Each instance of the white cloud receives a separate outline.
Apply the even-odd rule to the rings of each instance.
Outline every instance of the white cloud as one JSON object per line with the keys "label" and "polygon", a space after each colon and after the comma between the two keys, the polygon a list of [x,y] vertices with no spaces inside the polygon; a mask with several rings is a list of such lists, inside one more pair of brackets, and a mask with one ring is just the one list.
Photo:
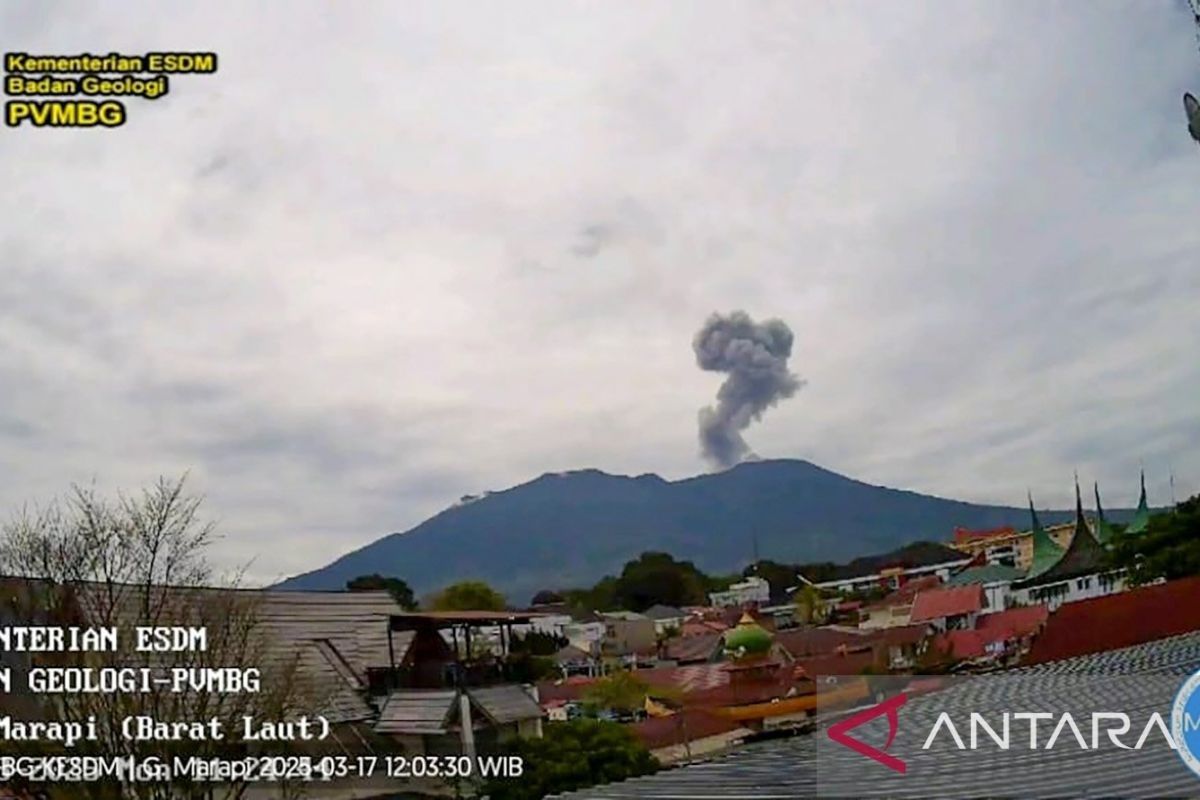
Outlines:
{"label": "white cloud", "polygon": [[795,368],[810,384],[746,435],[762,456],[804,457],[866,480],[967,499],[1019,503],[1029,485],[1046,505],[1068,502],[1071,471],[1099,478],[1115,504],[1131,502],[1137,465],[1144,460],[1160,500],[1170,465],[1186,488],[1200,486],[1197,342],[1200,157],[1185,130],[1179,96],[1200,86],[1200,56],[1180,11],[1117,5],[705,2],[632,6],[607,3],[403,4],[203,4],[110,11],[74,4],[10,4],[0,15],[4,49],[42,53],[214,49],[221,57],[217,75],[176,77],[165,100],[131,103],[129,124],[114,131],[6,130],[0,162],[6,185],[0,197],[0,336],[2,505],[43,497],[93,476],[111,488],[190,468],[227,534],[222,553],[231,563],[253,556],[264,579],[313,567],[392,530],[403,530],[467,493],[509,485],[545,471],[586,466],[680,477],[700,470],[695,411],[710,401],[719,379],[694,367],[689,338],[710,311],[737,309],[785,319],[796,333]]}

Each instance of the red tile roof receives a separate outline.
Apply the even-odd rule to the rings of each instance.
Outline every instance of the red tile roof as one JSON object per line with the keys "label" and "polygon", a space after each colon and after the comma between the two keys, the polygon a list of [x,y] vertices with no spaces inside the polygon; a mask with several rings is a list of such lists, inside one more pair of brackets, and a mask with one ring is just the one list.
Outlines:
{"label": "red tile roof", "polygon": [[656,668],[637,670],[632,673],[635,677],[648,686],[670,688],[686,694],[712,689],[729,684],[729,674],[726,663],[712,663],[675,667]]}
{"label": "red tile roof", "polygon": [[673,639],[667,642],[666,649],[666,658],[683,662],[707,661],[711,657],[718,647],[722,638],[722,633],[713,633]]}
{"label": "red tile roof", "polygon": [[1193,631],[1200,630],[1200,577],[1191,577],[1081,601],[1064,604],[1051,614],[1041,634],[1036,638],[1024,663],[1032,664],[1053,661],[1131,646]]}
{"label": "red tile roof", "polygon": [[877,610],[889,608],[894,606],[911,604],[918,593],[939,587],[942,583],[941,579],[935,575],[915,577],[904,583],[900,588],[886,596],[882,599],[868,606],[868,610]]}
{"label": "red tile roof", "polygon": [[977,612],[983,608],[984,596],[982,587],[978,585],[941,588],[922,591],[918,593],[914,601],[911,617],[912,622],[924,622],[952,616]]}
{"label": "red tile roof", "polygon": [[795,659],[810,656],[832,653],[842,646],[854,647],[867,644],[870,639],[863,633],[824,627],[816,627],[779,631],[775,636],[775,642],[781,646]]}
{"label": "red tile roof", "polygon": [[544,681],[537,684],[538,695],[539,699],[543,704],[559,700],[568,701],[580,699],[590,685],[594,683],[597,679],[585,676],[574,676],[564,680],[554,681]]}
{"label": "red tile roof", "polygon": [[866,637],[872,645],[894,646],[915,645],[925,638],[928,632],[927,626],[923,624],[900,626],[873,631]]}
{"label": "red tile roof", "polygon": [[722,622],[717,620],[695,619],[689,619],[683,623],[681,630],[681,634],[685,639],[694,636],[703,636],[723,632],[730,627]]}
{"label": "red tile roof", "polygon": [[1035,635],[1048,618],[1049,614],[1047,607],[1043,605],[1016,608],[980,617],[975,629],[951,631],[936,638],[937,646],[950,652],[955,658],[978,658],[986,655],[988,645],[1000,643]]}

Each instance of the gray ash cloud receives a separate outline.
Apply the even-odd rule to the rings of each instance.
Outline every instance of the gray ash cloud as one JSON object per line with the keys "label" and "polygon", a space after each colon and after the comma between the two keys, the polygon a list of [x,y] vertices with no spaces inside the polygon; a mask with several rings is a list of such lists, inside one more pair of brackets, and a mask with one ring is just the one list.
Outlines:
{"label": "gray ash cloud", "polygon": [[704,370],[724,373],[728,376],[719,389],[716,404],[701,409],[699,413],[699,433],[703,456],[718,467],[728,467],[754,456],[741,433],[760,418],[766,410],[795,394],[805,383],[787,368],[793,345],[793,333],[782,320],[772,319],[756,323],[745,311],[735,311],[726,315],[713,313],[694,337],[693,346],[698,365]]}

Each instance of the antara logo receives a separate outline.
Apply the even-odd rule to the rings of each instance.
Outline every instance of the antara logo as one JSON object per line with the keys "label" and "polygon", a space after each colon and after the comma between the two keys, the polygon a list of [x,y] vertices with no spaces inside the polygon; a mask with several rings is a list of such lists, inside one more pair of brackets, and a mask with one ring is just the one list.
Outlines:
{"label": "antara logo", "polygon": [[[832,740],[882,764],[892,770],[902,774],[906,773],[906,765],[904,761],[885,752],[892,744],[898,731],[898,709],[907,702],[907,696],[902,693],[859,712],[831,726],[828,730],[828,736]],[[887,717],[889,728],[888,738],[881,750],[847,735],[848,731],[883,715]]]}

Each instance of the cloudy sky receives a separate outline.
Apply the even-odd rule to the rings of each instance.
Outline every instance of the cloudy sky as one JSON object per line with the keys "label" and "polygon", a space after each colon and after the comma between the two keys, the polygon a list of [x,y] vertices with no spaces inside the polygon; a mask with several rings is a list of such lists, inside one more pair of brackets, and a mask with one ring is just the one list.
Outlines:
{"label": "cloudy sky", "polygon": [[1155,500],[1166,502],[1171,468],[1181,495],[1200,487],[1200,148],[1187,137],[1180,94],[1200,90],[1200,57],[1183,2],[549,2],[533,3],[204,3],[101,10],[92,4],[7,2],[0,11],[0,48],[37,53],[217,50],[219,73],[175,78],[165,100],[129,102],[129,122],[118,130],[0,131],[0,508],[49,498],[79,480],[116,490],[187,470],[225,534],[219,556],[230,564],[257,559],[251,573],[264,580],[316,567],[387,532],[408,528],[467,493],[510,486],[549,471],[588,467],[677,478],[702,472],[695,417],[721,380],[696,368],[690,338],[710,312],[737,309],[785,320],[796,334],[792,366],[808,384],[746,435],[762,457],[802,457],[863,480],[969,500],[1020,504],[1029,486],[1045,506],[1069,503],[1072,471],[1107,488],[1107,505],[1132,504],[1142,462]]}

